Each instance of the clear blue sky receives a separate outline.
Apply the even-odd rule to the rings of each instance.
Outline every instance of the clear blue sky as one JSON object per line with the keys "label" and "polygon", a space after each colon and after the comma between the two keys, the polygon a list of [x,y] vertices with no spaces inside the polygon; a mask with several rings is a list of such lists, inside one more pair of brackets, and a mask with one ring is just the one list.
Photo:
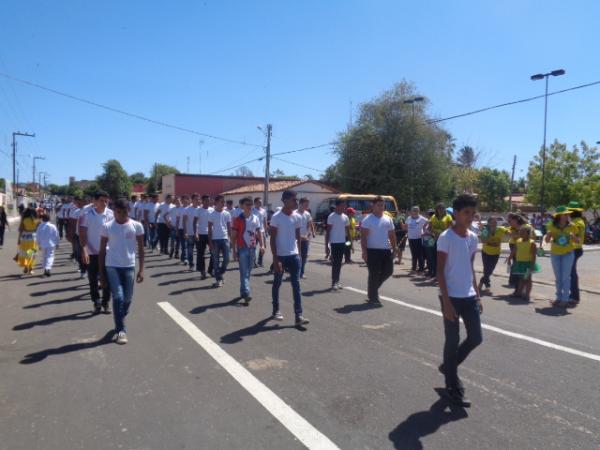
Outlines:
{"label": "clear blue sky", "polygon": [[[212,134],[262,144],[265,138],[255,126],[273,123],[273,153],[328,142],[348,125],[351,100],[355,106],[372,98],[402,79],[413,81],[421,93],[429,98],[431,115],[443,117],[499,103],[543,93],[543,82],[529,81],[530,74],[564,68],[568,74],[551,80],[550,91],[600,80],[598,20],[600,3],[595,1],[398,1],[179,1],[175,2],[106,0],[101,2],[4,0],[0,9],[0,70],[43,85],[135,113]],[[79,179],[92,178],[101,171],[101,162],[117,157],[128,172],[148,171],[154,162],[169,163],[186,172],[186,157],[191,157],[191,171],[198,172],[202,154],[202,173],[216,171],[259,156],[262,149],[228,144],[153,125],[59,97],[0,77],[0,176],[11,179],[10,146],[12,130],[35,131],[38,137],[19,141],[21,180],[31,178],[31,154],[46,157],[37,166],[51,175],[49,181],[61,184],[72,174]],[[459,145],[469,144],[482,153],[479,163],[509,170],[515,153],[519,156],[517,175],[524,175],[528,161],[541,145],[543,126],[543,100],[445,122]],[[600,140],[600,85],[550,98],[548,136],[571,144]],[[298,153],[287,158],[303,165],[323,169],[335,160],[328,148]],[[275,160],[272,165],[290,174],[316,173]],[[258,175],[263,169],[262,161],[248,165]]]}

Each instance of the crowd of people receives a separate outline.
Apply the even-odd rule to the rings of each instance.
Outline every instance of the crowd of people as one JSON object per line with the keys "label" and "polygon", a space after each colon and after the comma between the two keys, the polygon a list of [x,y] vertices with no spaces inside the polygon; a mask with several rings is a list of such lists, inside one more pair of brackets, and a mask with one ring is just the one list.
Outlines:
{"label": "crowd of people", "polygon": [[[198,271],[202,280],[213,276],[215,290],[224,286],[230,258],[238,262],[240,298],[247,307],[252,300],[251,273],[254,268],[263,266],[263,258],[268,245],[272,254],[272,320],[284,320],[280,307],[280,289],[286,272],[291,286],[296,326],[303,327],[309,323],[302,310],[301,281],[305,277],[311,239],[316,235],[307,197],[298,199],[295,191],[283,191],[281,205],[270,217],[259,198],[243,197],[236,207],[222,196],[197,195],[168,196],[160,203],[158,193],[111,200],[105,192],[99,191],[91,198],[66,198],[53,208],[56,215],[56,226],[50,220],[51,211],[43,207],[24,207],[18,231],[18,251],[14,258],[25,274],[33,275],[35,262],[39,259],[45,277],[51,277],[55,250],[65,242],[82,278],[87,276],[94,314],[111,313],[111,297],[117,344],[128,343],[125,319],[133,298],[135,282],[144,282],[144,253],[158,252],[178,261],[184,271]],[[508,213],[506,226],[502,217],[490,217],[483,221],[477,212],[476,198],[461,194],[449,208],[440,203],[424,217],[415,205],[406,217],[386,211],[383,197],[374,197],[370,213],[357,222],[355,211],[339,199],[327,218],[325,236],[325,255],[331,262],[331,291],[341,291],[343,262],[351,263],[355,245],[359,245],[368,273],[368,304],[381,308],[379,289],[394,271],[394,257],[400,262],[407,241],[411,255],[411,271],[438,283],[445,330],[444,362],[439,369],[446,379],[446,394],[455,404],[468,405],[456,368],[481,341],[481,295],[491,294],[491,279],[500,258],[502,243],[507,241],[511,252],[507,258],[513,295],[530,300],[533,274],[540,271],[535,230],[543,227],[544,241],[551,244],[551,259],[556,281],[555,307],[575,307],[580,300],[576,263],[582,255],[586,228],[578,202],[558,207],[547,224],[518,213]],[[473,263],[481,242],[483,275],[476,280]],[[464,320],[467,338],[459,345],[459,317]],[[0,223],[8,227],[5,213],[0,209]]]}

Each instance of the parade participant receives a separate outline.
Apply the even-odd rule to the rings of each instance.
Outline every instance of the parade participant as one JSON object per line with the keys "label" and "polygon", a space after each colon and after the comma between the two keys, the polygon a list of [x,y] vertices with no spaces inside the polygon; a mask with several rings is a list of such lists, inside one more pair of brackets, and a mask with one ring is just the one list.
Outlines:
{"label": "parade participant", "polygon": [[379,289],[382,285],[393,273],[393,264],[394,250],[397,246],[395,228],[393,221],[390,217],[384,214],[385,206],[384,200],[381,196],[377,196],[373,201],[372,213],[367,216],[361,223],[361,242],[362,258],[367,265],[368,271],[368,302],[375,305],[381,305],[379,297]]}
{"label": "parade participant", "polygon": [[148,246],[151,252],[153,252],[157,245],[158,241],[157,224],[156,225],[157,214],[159,206],[158,199],[158,194],[150,194],[150,201],[148,202],[144,211],[144,225],[147,226],[149,233],[148,242]]}
{"label": "parade participant", "polygon": [[[344,212],[346,205],[344,200],[340,199],[335,199],[335,211],[328,216],[325,240],[326,252],[326,258],[331,254],[332,269],[331,274],[331,289],[335,291],[342,289],[340,282],[340,276],[342,263],[346,246],[349,241],[349,221],[348,217]],[[350,241],[351,246],[354,244]]]}
{"label": "parade participant", "polygon": [[447,229],[452,225],[453,219],[444,206],[443,203],[438,203],[434,213],[429,220],[429,230],[431,234],[431,238],[426,242],[426,252],[428,263],[428,276],[431,278],[435,278],[437,274],[437,240],[443,231]]}
{"label": "parade participant", "polygon": [[351,256],[354,251],[354,247],[353,245],[357,235],[357,222],[355,217],[356,213],[354,208],[348,207],[350,208],[346,208],[346,215],[348,216],[349,224],[348,233],[349,239],[353,246],[344,246],[344,260],[346,264],[354,264]]}
{"label": "parade participant", "polygon": [[[188,260],[188,235],[186,231],[186,223],[185,218],[188,213],[190,205],[190,197],[187,195],[183,195],[181,198],[181,205],[176,217],[177,242],[181,252],[180,255],[180,261],[183,265],[187,264]],[[193,220],[189,222],[193,225]]]}
{"label": "parade participant", "polygon": [[[259,196],[254,199],[254,207],[252,211],[259,219],[261,226],[261,230],[265,238],[268,232],[267,223],[267,214],[266,210],[262,206],[262,200]],[[263,262],[264,252],[260,252],[257,256],[257,261],[255,267],[263,267]]]}
{"label": "parade participant", "polygon": [[159,205],[158,210],[156,214],[156,219],[158,234],[159,246],[159,250],[161,254],[169,255],[168,247],[170,231],[169,227],[168,218],[168,214],[174,206],[172,203],[172,195],[167,195],[164,202]]}
{"label": "parade participant", "polygon": [[419,206],[413,206],[411,209],[410,216],[406,219],[404,227],[407,232],[407,235],[409,246],[411,253],[411,272],[423,272],[425,263],[425,251],[422,240],[423,230],[427,223],[427,219],[421,215]]}
{"label": "parade participant", "polygon": [[[396,217],[389,216],[393,221],[395,229],[395,233],[397,245],[396,252],[397,253],[396,264],[403,265],[403,254],[405,250],[406,246],[407,238],[407,232],[405,228],[405,224],[406,218],[403,213],[399,213]],[[385,210],[384,214],[388,212]]]}
{"label": "parade participant", "polygon": [[7,216],[4,206],[0,206],[0,248],[2,248],[4,244],[4,237],[5,231],[7,228],[10,232],[10,227]]}
{"label": "parade participant", "polygon": [[302,279],[306,279],[305,272],[305,268],[308,257],[308,253],[310,244],[310,236],[315,237],[315,229],[311,214],[308,210],[309,204],[309,198],[304,197],[299,200],[299,207],[296,212],[301,217],[300,232],[301,239],[300,244],[301,267],[300,276]]}
{"label": "parade participant", "polygon": [[45,213],[41,215],[42,222],[38,227],[36,231],[36,240],[42,256],[42,264],[45,276],[50,278],[54,260],[55,249],[58,248],[60,238],[57,227],[50,222],[50,218],[48,214]]}
{"label": "parade participant", "polygon": [[[444,363],[438,368],[445,376],[446,388],[444,393],[451,402],[462,407],[469,407],[471,403],[465,396],[465,391],[457,372],[458,367],[467,357],[471,351],[481,344],[482,336],[480,316],[482,307],[474,272],[473,261],[478,248],[478,238],[470,229],[477,206],[477,200],[472,195],[464,194],[457,197],[452,204],[456,222],[450,228],[442,232],[437,243],[438,267],[437,277],[439,283],[441,304],[444,321],[445,342],[444,347]],[[467,335],[465,340],[459,345],[460,317],[464,322]]]}
{"label": "parade participant", "polygon": [[[202,279],[206,279],[205,253],[208,246],[209,248],[209,217],[215,209],[210,206],[211,198],[207,195],[202,195],[201,199],[202,203],[200,207],[195,210],[196,214],[194,218],[193,227],[195,231],[195,238],[197,252],[196,271],[200,271]],[[213,258],[211,253],[209,260],[208,274],[212,276],[213,274]],[[190,258],[190,270],[192,264]]]}
{"label": "parade participant", "polygon": [[479,282],[479,289],[481,293],[483,286],[487,289],[484,292],[491,296],[491,280],[490,278],[494,271],[501,253],[501,244],[505,235],[510,232],[506,227],[498,226],[498,220],[494,217],[490,217],[487,224],[481,230],[482,253],[483,275]]}
{"label": "parade participant", "polygon": [[128,217],[135,220],[136,218],[136,208],[138,203],[138,199],[137,195],[131,195],[130,202],[129,200],[128,207]]}
{"label": "parade participant", "polygon": [[141,195],[141,200],[138,204],[136,211],[136,215],[135,220],[143,224],[144,230],[144,246],[148,246],[149,229],[144,217],[148,202],[148,197],[145,193]]}
{"label": "parade participant", "polygon": [[[104,224],[101,233],[99,261],[101,267],[105,267],[105,272],[101,272],[102,289],[110,288],[113,300],[113,310],[117,344],[124,344],[128,342],[125,320],[130,308],[134,292],[134,277],[139,284],[144,280],[144,259],[143,226],[138,222],[128,217],[128,204],[125,198],[117,200],[114,204],[114,219]],[[136,246],[139,264],[137,276],[135,274]]]}
{"label": "parade participant", "polygon": [[[99,283],[101,275],[105,275],[105,267],[100,265],[99,256],[101,238],[101,234],[105,224],[113,220],[114,216],[113,211],[107,207],[108,201],[108,194],[103,191],[98,191],[94,196],[93,207],[89,208],[86,213],[81,216],[80,221],[80,241],[82,248],[83,261],[87,268],[88,278],[91,298],[94,306],[94,313],[98,315],[103,307],[105,313],[110,313],[109,300],[110,302],[110,290],[105,286],[102,287],[102,296],[100,296]],[[127,209],[124,210],[126,215]]]}
{"label": "parade participant", "polygon": [[195,229],[196,225],[196,220],[197,208],[200,206],[199,195],[194,193],[191,197],[191,202],[184,210],[182,217],[184,232],[184,240],[186,240],[186,252],[185,259],[182,260],[182,264],[187,264],[189,267],[189,271],[192,271],[194,267],[194,249],[196,245],[196,233]]}
{"label": "parade participant", "polygon": [[578,229],[577,233],[578,240],[573,242],[574,252],[574,260],[571,273],[571,283],[569,301],[568,306],[573,307],[579,304],[580,300],[579,278],[577,271],[577,265],[578,261],[583,255],[583,245],[585,241],[586,229],[586,223],[583,217],[583,209],[579,203],[575,201],[570,201],[567,210],[571,211],[571,221]]}
{"label": "parade participant", "polygon": [[182,206],[180,198],[175,196],[172,201],[171,207],[164,217],[166,221],[169,233],[168,244],[168,248],[169,258],[179,258],[179,251],[181,244],[178,237],[178,224],[181,222]]}
{"label": "parade participant", "polygon": [[68,221],[67,234],[67,239],[71,241],[74,255],[79,267],[78,270],[81,278],[85,277],[87,269],[85,264],[83,263],[82,254],[82,249],[79,237],[79,229],[81,216],[92,206],[87,199],[83,199],[76,197],[74,201],[76,208],[72,210]]}
{"label": "parade participant", "polygon": [[[527,223],[526,219],[522,215],[518,213],[509,213],[507,218],[509,225],[509,231],[510,235],[509,244],[511,254],[515,248],[516,242],[519,237],[518,232],[521,226]],[[518,280],[516,276],[512,272],[509,266],[509,286],[515,288],[516,288]]]}
{"label": "parade participant", "polygon": [[258,243],[260,251],[264,251],[264,242],[259,218],[251,212],[253,205],[251,196],[240,199],[243,213],[234,218],[232,229],[232,239],[235,243],[234,250],[234,255],[239,259],[240,285],[240,296],[244,301],[247,306],[252,299],[251,295],[250,280],[251,270],[254,264],[256,247]]}
{"label": "parade participant", "polygon": [[215,198],[215,209],[208,215],[208,239],[213,261],[214,274],[216,281],[213,286],[218,288],[223,286],[224,282],[224,276],[229,262],[231,229],[232,221],[230,213],[224,209],[224,197],[218,194]]}
{"label": "parade participant", "polygon": [[302,315],[302,308],[299,278],[300,274],[301,262],[299,254],[300,232],[301,217],[294,212],[298,206],[296,191],[287,190],[282,193],[283,208],[272,215],[269,226],[270,234],[270,245],[273,257],[274,279],[272,290],[273,311],[272,320],[284,320],[279,308],[279,292],[282,282],[284,270],[289,272],[293,295],[295,319],[295,325],[299,327],[308,324],[309,320]]}
{"label": "parade participant", "polygon": [[519,239],[517,239],[514,249],[511,253],[510,258],[514,262],[512,265],[512,272],[517,277],[518,281],[517,286],[512,296],[516,297],[520,297],[530,302],[530,297],[532,286],[532,274],[539,272],[539,265],[536,264],[537,248],[535,241],[532,237],[532,228],[528,225],[523,225],[519,230]]}
{"label": "parade participant", "polygon": [[568,307],[571,283],[571,272],[575,257],[574,252],[574,243],[579,241],[578,232],[579,227],[569,222],[569,216],[573,213],[564,206],[558,206],[553,216],[553,221],[546,225],[547,231],[545,238],[546,243],[551,243],[551,259],[553,270],[555,275],[556,293],[556,299],[552,304],[559,307]]}
{"label": "parade participant", "polygon": [[33,268],[35,262],[36,254],[38,250],[35,237],[35,233],[39,223],[37,214],[34,208],[26,208],[23,213],[18,231],[18,251],[16,259],[19,266],[23,268],[23,273],[34,275]]}

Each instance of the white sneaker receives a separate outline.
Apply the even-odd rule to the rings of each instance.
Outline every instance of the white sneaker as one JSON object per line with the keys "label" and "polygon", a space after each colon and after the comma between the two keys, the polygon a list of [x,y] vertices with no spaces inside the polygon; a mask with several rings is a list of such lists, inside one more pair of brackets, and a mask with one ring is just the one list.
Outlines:
{"label": "white sneaker", "polygon": [[117,336],[116,343],[122,345],[126,344],[128,341],[127,336],[125,332],[121,331],[122,332],[119,332]]}

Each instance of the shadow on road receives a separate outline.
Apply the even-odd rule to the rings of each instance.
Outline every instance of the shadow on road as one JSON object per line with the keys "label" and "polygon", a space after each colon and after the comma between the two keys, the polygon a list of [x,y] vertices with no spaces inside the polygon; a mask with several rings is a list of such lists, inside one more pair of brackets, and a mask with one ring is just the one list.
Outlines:
{"label": "shadow on road", "polygon": [[177,295],[182,294],[188,292],[206,290],[216,289],[211,285],[206,285],[208,286],[192,287],[189,288],[173,291],[168,294],[172,296]]}
{"label": "shadow on road", "polygon": [[17,325],[12,328],[16,331],[30,329],[36,326],[42,326],[51,325],[58,322],[80,320],[85,320],[95,316],[91,311],[86,311],[84,312],[75,313],[67,315],[52,317],[44,319],[38,321],[34,321]]}
{"label": "shadow on road", "polygon": [[241,342],[244,337],[254,336],[262,332],[277,331],[285,329],[296,329],[300,331],[306,331],[306,328],[301,326],[298,327],[293,325],[280,325],[276,322],[272,325],[267,326],[267,323],[273,319],[269,318],[264,319],[253,325],[236,331],[221,337],[221,343],[230,344]]}
{"label": "shadow on road", "polygon": [[42,306],[53,305],[58,305],[73,301],[80,300],[86,300],[85,297],[88,296],[88,293],[83,293],[78,295],[64,299],[60,299],[48,301],[40,303],[31,304],[29,305],[23,306],[23,309],[32,309],[37,308]]}
{"label": "shadow on road", "polygon": [[96,341],[90,342],[70,344],[55,348],[48,349],[26,355],[20,362],[20,364],[31,364],[39,362],[51,355],[58,355],[81,350],[84,350],[112,343],[115,334],[115,330],[109,330],[103,337]]}
{"label": "shadow on road", "polygon": [[329,286],[328,288],[322,289],[318,289],[307,291],[302,292],[302,296],[309,297],[311,297],[318,294],[331,293],[333,293],[332,289]]}
{"label": "shadow on road", "polygon": [[32,292],[29,296],[34,297],[44,296],[49,294],[58,293],[77,290],[88,289],[89,287],[86,283],[85,285],[71,286],[43,291]]}
{"label": "shadow on road", "polygon": [[560,317],[570,315],[571,313],[565,308],[558,307],[554,307],[550,306],[550,307],[539,308],[535,308],[535,312],[539,314],[550,316]]}
{"label": "shadow on road", "polygon": [[201,280],[200,276],[194,276],[196,277],[192,277],[180,279],[171,280],[163,282],[158,283],[159,286],[166,286],[178,283],[192,281],[201,281]]}
{"label": "shadow on road", "polygon": [[378,304],[373,304],[365,302],[366,303],[344,305],[343,307],[335,308],[334,309],[337,313],[342,314],[349,314],[355,312],[361,312],[380,308],[384,305]]}
{"label": "shadow on road", "polygon": [[243,305],[238,302],[241,300],[241,297],[237,297],[229,301],[220,303],[215,303],[203,306],[199,306],[191,310],[190,313],[194,314],[198,314],[203,313],[210,309],[225,308],[223,307],[234,306],[240,307]]}
{"label": "shadow on road", "polygon": [[81,280],[80,279],[80,277],[76,277],[78,278],[62,279],[46,279],[43,281],[28,283],[27,286],[34,286],[45,285],[55,283],[62,283]]}
{"label": "shadow on road", "polygon": [[513,297],[510,293],[505,295],[494,295],[490,297],[494,300],[503,301],[504,301],[509,305],[525,306],[531,303],[533,303],[520,297],[514,296]]}
{"label": "shadow on road", "polygon": [[[395,449],[423,449],[422,438],[438,431],[440,427],[448,423],[467,418],[468,415],[465,409],[449,404],[444,398],[440,397],[428,410],[415,413],[410,416],[389,433],[389,438],[393,443]],[[439,396],[441,394],[441,389],[435,389]]]}

